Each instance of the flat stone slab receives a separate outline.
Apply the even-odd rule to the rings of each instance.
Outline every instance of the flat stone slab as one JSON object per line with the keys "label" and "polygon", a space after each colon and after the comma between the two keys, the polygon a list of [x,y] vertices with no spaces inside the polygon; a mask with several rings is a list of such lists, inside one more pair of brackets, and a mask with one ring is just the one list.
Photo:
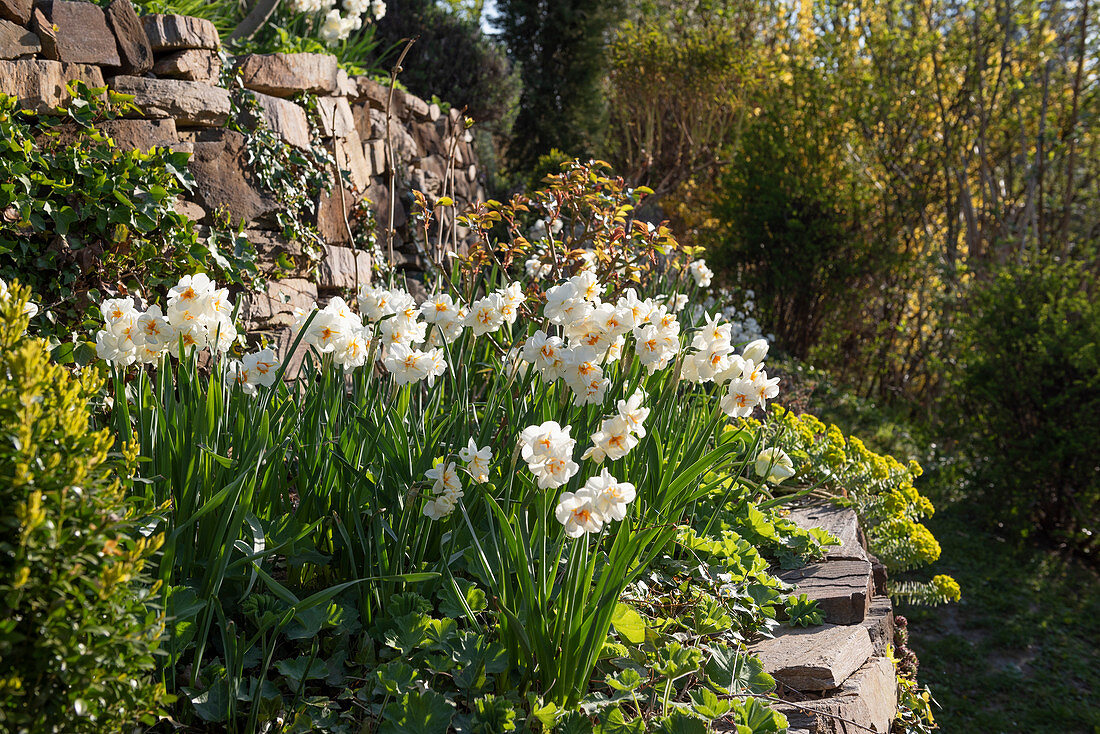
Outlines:
{"label": "flat stone slab", "polygon": [[364,153],[364,147],[357,135],[352,134],[351,136],[333,139],[333,147],[336,157],[336,162],[340,169],[349,173],[347,177],[358,192],[365,192],[371,184],[371,178],[373,174],[373,166]]}
{"label": "flat stone slab", "polygon": [[784,627],[776,637],[753,644],[749,649],[763,663],[765,671],[774,676],[776,680],[797,691],[823,691],[839,688],[851,674],[860,668],[874,652],[867,630],[861,626],[826,625],[803,629]]}
{"label": "flat stone slab", "polygon": [[150,14],[142,17],[145,31],[154,52],[174,51],[188,49],[200,49],[217,50],[220,46],[220,39],[216,26],[208,20],[188,16],[172,14]]}
{"label": "flat stone slab", "polygon": [[837,537],[840,541],[840,546],[827,546],[826,551],[826,558],[830,560],[868,560],[868,556],[860,541],[858,514],[852,508],[842,508],[827,504],[815,504],[793,508],[787,518],[803,529],[820,528]]}
{"label": "flat stone slab", "polygon": [[872,599],[869,611],[862,625],[868,631],[874,650],[874,654],[878,656],[886,656],[887,648],[892,645],[895,627],[891,599],[885,596],[877,596]]}
{"label": "flat stone slab", "polygon": [[354,117],[347,99],[343,97],[317,97],[317,109],[320,120],[321,136],[342,138],[354,135],[358,138]]}
{"label": "flat stone slab", "polygon": [[146,120],[140,119],[118,119],[104,121],[96,124],[97,129],[112,138],[118,148],[126,150],[138,150],[144,152],[154,147],[170,147],[178,143],[175,123],[171,118]]}
{"label": "flat stone slab", "polygon": [[152,69],[154,61],[152,49],[144,29],[144,25],[137,15],[130,0],[113,0],[105,9],[106,18],[116,37],[122,73],[140,75]]}
{"label": "flat stone slab", "polygon": [[338,67],[336,57],[324,54],[300,53],[250,54],[239,61],[238,65],[241,75],[242,84],[245,88],[279,97],[286,97],[301,92],[317,95],[336,93],[338,84]]}
{"label": "flat stone slab", "polygon": [[36,34],[17,24],[0,18],[0,59],[13,59],[32,55],[40,52],[42,48],[40,40]]}
{"label": "flat stone slab", "polygon": [[134,95],[134,104],[148,117],[171,117],[180,125],[223,126],[230,115],[230,96],[227,90],[202,83],[172,79],[157,79],[129,76],[118,76],[113,79],[112,86],[117,92]]}
{"label": "flat stone slab", "polygon": [[120,61],[115,35],[109,27],[103,9],[91,2],[64,0],[51,0],[40,6],[46,19],[56,30],[54,51],[56,60],[64,62],[119,67]]}
{"label": "flat stone slab", "polygon": [[802,568],[781,572],[778,576],[784,581],[795,585],[799,594],[803,593],[820,604],[827,622],[844,625],[858,624],[864,620],[870,607],[870,602],[873,595],[873,582],[871,564],[867,561],[832,560],[821,563],[810,564]]}
{"label": "flat stone slab", "polygon": [[[306,150],[311,149],[311,138],[308,120],[304,109],[292,101],[257,92],[251,92],[257,104],[264,123],[285,142],[296,147]],[[244,115],[247,119],[249,115],[245,111]]]}
{"label": "flat stone slab", "polygon": [[[369,283],[371,276],[371,261],[368,253],[347,247],[326,245],[323,248],[323,257],[318,265],[317,282],[318,289],[354,289],[359,285]],[[356,267],[358,267],[358,280],[356,280]]]}
{"label": "flat stone slab", "polygon": [[102,87],[104,83],[100,67],[84,64],[62,63],[57,61],[40,59],[21,59],[12,61],[0,61],[0,89],[18,99],[21,108],[45,112],[56,108],[69,97],[66,87],[67,81],[82,80],[90,88]]}
{"label": "flat stone slab", "polygon": [[189,169],[195,179],[196,185],[191,198],[208,212],[224,211],[234,226],[242,221],[248,224],[279,209],[279,203],[265,190],[248,163],[245,138],[241,133],[225,129],[206,131],[193,144],[194,153],[189,163]]}
{"label": "flat stone slab", "polygon": [[11,21],[20,25],[25,25],[30,19],[33,7],[33,0],[0,0],[0,18]]}
{"label": "flat stone slab", "polygon": [[889,732],[896,710],[897,685],[894,667],[887,657],[873,657],[857,670],[834,695],[818,700],[800,702],[800,705],[817,712],[817,725],[814,731],[824,734],[867,734],[868,730],[881,734]]}
{"label": "flat stone slab", "polygon": [[154,74],[160,77],[166,77],[212,84],[217,81],[221,71],[222,65],[217,52],[205,49],[187,49],[164,55],[152,68]]}

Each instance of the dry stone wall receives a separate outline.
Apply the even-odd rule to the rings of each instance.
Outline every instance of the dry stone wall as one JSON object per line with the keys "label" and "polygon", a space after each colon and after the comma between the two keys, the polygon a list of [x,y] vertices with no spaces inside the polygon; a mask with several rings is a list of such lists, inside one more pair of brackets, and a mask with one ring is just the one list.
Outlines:
{"label": "dry stone wall", "polygon": [[791,734],[853,734],[871,732],[888,733],[896,713],[897,687],[895,668],[888,655],[888,647],[893,643],[894,619],[890,599],[886,594],[886,572],[881,563],[867,552],[855,511],[816,503],[793,510],[790,519],[803,528],[823,528],[842,541],[829,549],[823,561],[780,574],[780,578],[795,585],[795,594],[804,594],[821,605],[826,624],[802,629],[783,627],[774,638],[754,644],[751,649],[778,683],[778,695],[789,703],[777,707],[789,718]]}
{"label": "dry stone wall", "polygon": [[[369,280],[372,265],[368,253],[354,249],[347,228],[357,226],[349,216],[362,199],[370,202],[380,231],[389,225],[390,161],[387,151],[387,105],[391,105],[389,131],[394,163],[394,266],[404,271],[423,271],[426,261],[408,227],[412,189],[423,190],[430,200],[452,192],[457,208],[485,199],[476,152],[456,110],[446,115],[438,106],[396,89],[390,100],[389,89],[366,77],[352,78],[339,68],[335,57],[322,54],[255,54],[233,59],[224,54],[216,28],[209,21],[181,15],[137,15],[130,0],[112,0],[106,8],[81,0],[0,0],[0,91],[17,97],[23,107],[45,112],[66,101],[66,84],[74,80],[132,95],[139,115],[103,123],[102,130],[122,148],[144,150],[160,145],[191,154],[190,170],[196,181],[195,192],[177,208],[202,228],[218,212],[245,226],[247,235],[268,264],[286,254],[293,262],[305,263],[301,244],[283,240],[274,222],[280,206],[249,165],[245,136],[224,127],[233,113],[230,91],[217,85],[225,64],[232,64],[257,104],[257,116],[287,144],[308,150],[311,144],[310,123],[302,100],[315,97],[322,141],[350,180],[338,190],[334,187],[319,198],[315,224],[324,241],[323,258],[271,283],[266,294],[247,298],[242,313],[250,332],[266,332],[274,343],[287,344],[292,310]],[[245,126],[260,124],[260,119],[244,119]]]}

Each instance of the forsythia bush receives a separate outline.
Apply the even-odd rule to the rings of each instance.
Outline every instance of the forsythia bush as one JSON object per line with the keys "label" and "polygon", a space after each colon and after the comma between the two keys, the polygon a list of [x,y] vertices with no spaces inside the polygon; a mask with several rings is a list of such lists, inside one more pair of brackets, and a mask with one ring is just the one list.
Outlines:
{"label": "forsythia bush", "polygon": [[5,609],[0,624],[0,730],[8,732],[120,732],[142,721],[149,724],[166,698],[164,686],[152,682],[153,654],[164,626],[161,614],[148,603],[158,592],[142,575],[143,566],[160,545],[160,537],[134,538],[123,483],[133,465],[133,454],[118,460],[109,455],[113,439],[107,430],[92,431],[87,403],[97,395],[102,383],[91,371],[77,377],[50,361],[46,341],[26,336],[29,290],[18,286],[9,289],[0,282],[0,595]]}

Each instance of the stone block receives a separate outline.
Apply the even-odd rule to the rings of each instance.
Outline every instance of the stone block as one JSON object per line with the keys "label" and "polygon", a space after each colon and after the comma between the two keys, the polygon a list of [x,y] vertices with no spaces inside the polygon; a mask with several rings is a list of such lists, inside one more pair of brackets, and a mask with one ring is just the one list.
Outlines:
{"label": "stone block", "polygon": [[[399,119],[390,119],[390,134],[395,160],[400,163],[407,165],[423,155],[416,141]],[[370,139],[386,139],[386,113],[371,109],[370,114],[371,125],[368,132],[367,128],[360,127],[361,136]]]}
{"label": "stone block", "polygon": [[207,20],[188,16],[173,14],[150,14],[142,17],[144,28],[153,51],[157,52],[174,51],[189,49],[200,49],[217,50],[220,46],[220,39],[217,29],[213,23]]}
{"label": "stone block", "polygon": [[297,53],[287,54],[278,53],[274,54],[250,54],[238,62],[244,88],[280,97],[286,97],[301,92],[313,94],[331,94],[337,91],[338,67],[336,57],[325,54]]}
{"label": "stone block", "polygon": [[363,146],[356,134],[348,137],[334,139],[334,145],[336,162],[341,171],[347,171],[347,177],[358,192],[365,192],[370,185],[373,171],[373,167],[364,154]]}
{"label": "stone block", "polygon": [[322,136],[341,138],[354,135],[358,138],[353,114],[346,98],[342,97],[323,96],[317,98],[317,107]]}
{"label": "stone block", "polygon": [[356,195],[345,186],[338,188],[333,185],[330,189],[321,193],[318,200],[316,222],[318,231],[325,242],[330,244],[347,245],[351,243],[348,231],[352,210],[361,197]]}
{"label": "stone block", "polygon": [[256,92],[251,92],[256,101],[265,124],[283,140],[289,144],[308,151],[311,147],[311,139],[309,125],[305,110],[295,103],[288,100]]}
{"label": "stone block", "polygon": [[285,278],[270,281],[264,294],[249,293],[242,298],[241,320],[245,330],[250,336],[264,336],[282,360],[287,363],[286,377],[292,380],[309,349],[301,343],[293,355],[287,355],[297,336],[293,329],[295,309],[309,310],[317,299],[316,285],[306,278]]}
{"label": "stone block", "polygon": [[887,595],[888,591],[887,585],[888,579],[888,573],[884,564],[876,557],[868,552],[867,556],[872,566],[872,572],[875,595]]}
{"label": "stone block", "polygon": [[[263,229],[247,229],[244,234],[256,249],[259,261],[273,273],[287,264],[294,265],[289,270],[280,272],[280,276],[299,278],[313,278],[312,266],[303,256],[303,248],[300,242],[287,239],[279,232]],[[281,260],[282,264],[277,268],[275,264]]]}
{"label": "stone block", "polygon": [[152,69],[153,73],[159,77],[164,77],[215,84],[221,72],[222,64],[217,52],[205,49],[185,49],[164,56],[158,60]]}
{"label": "stone block", "polygon": [[859,525],[857,513],[852,508],[842,508],[827,504],[813,504],[792,509],[788,519],[803,529],[820,528],[837,537],[840,541],[840,546],[827,546],[826,551],[826,558],[832,560],[868,560],[866,552],[859,541]]}
{"label": "stone block", "polygon": [[434,152],[444,152],[445,146],[440,137],[436,127],[433,123],[424,121],[422,122],[414,122],[408,126],[419,150],[425,153]]}
{"label": "stone block", "polygon": [[175,122],[170,118],[162,119],[118,119],[99,122],[96,126],[102,133],[112,138],[119,149],[146,151],[155,146],[170,147],[178,143]]}
{"label": "stone block", "polygon": [[887,652],[887,648],[893,644],[895,626],[892,605],[890,598],[885,596],[876,596],[872,600],[868,614],[862,624],[868,631],[874,650],[874,655],[885,656]]}
{"label": "stone block", "polygon": [[[423,121],[428,119],[430,113],[429,104],[420,98],[407,92],[400,92],[403,108],[405,112],[404,116],[411,116],[417,120]],[[399,92],[395,92],[396,97]]]}
{"label": "stone block", "polygon": [[33,59],[21,59],[10,61],[0,61],[0,89],[18,99],[20,107],[41,112],[49,111],[61,105],[69,96],[66,86],[67,82],[78,80],[93,88],[104,86],[102,74],[98,66],[63,63],[51,60]]}
{"label": "stone block", "polygon": [[41,7],[36,7],[33,11],[30,27],[38,35],[41,45],[41,54],[43,58],[50,60],[59,60],[59,55],[57,44],[57,30],[47,18]]}
{"label": "stone block", "polygon": [[227,214],[234,225],[242,221],[248,223],[279,209],[279,203],[265,191],[247,162],[244,136],[238,132],[221,129],[208,131],[193,143],[194,151],[189,168],[197,183],[192,196],[193,200],[209,212],[221,211]]}
{"label": "stone block", "polygon": [[178,125],[221,126],[228,120],[230,109],[230,96],[227,90],[202,83],[172,79],[158,79],[129,76],[117,76],[111,81],[115,91],[135,96],[133,102],[147,117],[169,117],[174,119]]}
{"label": "stone block", "polygon": [[751,654],[758,656],[766,671],[789,688],[799,691],[824,691],[839,688],[851,674],[862,666],[874,652],[867,630],[860,626],[825,625],[807,628],[781,627],[774,638],[755,643],[748,648]]}
{"label": "stone block", "polygon": [[428,114],[428,119],[433,122],[437,122],[441,117],[441,110],[438,104],[433,103],[429,105]]}
{"label": "stone block", "polygon": [[349,78],[348,74],[342,69],[338,69],[335,95],[349,98],[349,101],[354,101],[359,95],[359,88],[355,81]]}
{"label": "stone block", "polygon": [[360,76],[355,79],[358,92],[358,98],[364,101],[371,108],[384,111],[386,107],[388,92],[387,87],[365,76]]}
{"label": "stone block", "polygon": [[364,153],[369,157],[374,175],[380,175],[386,171],[388,167],[385,146],[385,141],[382,139],[367,140],[364,144]]}
{"label": "stone block", "polygon": [[370,257],[366,252],[355,250],[349,247],[326,245],[323,249],[323,257],[318,266],[317,283],[318,289],[346,289],[357,290],[359,284],[370,283],[371,265]]}
{"label": "stone block", "polygon": [[124,74],[141,75],[153,69],[154,59],[152,49],[144,29],[144,25],[138,17],[130,0],[112,0],[105,10],[105,16],[116,38],[120,61],[120,69]]}
{"label": "stone block", "polygon": [[862,622],[868,612],[873,594],[873,585],[870,562],[864,561],[852,561],[836,560],[811,564],[799,569],[781,572],[779,578],[798,587],[795,593],[804,593],[811,599],[819,603],[827,621],[835,624],[852,625]]}
{"label": "stone block", "polygon": [[121,63],[114,34],[108,26],[104,11],[94,3],[70,0],[49,0],[40,6],[46,21],[55,29],[54,50],[56,60],[68,63],[93,64],[102,66],[119,67]]}
{"label": "stone block", "polygon": [[885,734],[890,731],[891,724],[896,713],[897,682],[894,668],[889,659],[884,657],[873,657],[854,673],[834,695],[814,701],[803,701],[800,705],[819,714],[815,731],[824,734],[866,734],[870,732]]}
{"label": "stone block", "polygon": [[0,18],[0,59],[14,59],[37,54],[43,49],[38,35],[17,24]]}
{"label": "stone block", "polygon": [[17,24],[25,26],[29,21],[31,17],[33,8],[33,0],[0,0],[0,19],[8,20]]}
{"label": "stone block", "polygon": [[176,212],[186,217],[194,222],[202,222],[206,217],[207,213],[202,207],[195,203],[185,199],[177,199],[174,208]]}

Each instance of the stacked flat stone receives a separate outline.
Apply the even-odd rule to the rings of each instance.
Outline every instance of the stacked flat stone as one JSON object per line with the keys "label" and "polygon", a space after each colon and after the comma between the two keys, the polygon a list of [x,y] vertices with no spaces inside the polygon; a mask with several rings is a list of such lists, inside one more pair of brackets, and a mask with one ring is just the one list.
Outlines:
{"label": "stacked flat stone", "polygon": [[[855,511],[816,503],[793,510],[788,518],[801,527],[823,529],[840,539],[839,545],[828,547],[824,561],[779,574],[783,580],[795,586],[794,594],[805,594],[820,605],[827,624],[803,629],[782,627],[773,638],[754,643],[750,648],[780,685],[779,695],[790,703],[776,706],[789,718],[791,734],[853,734],[857,732],[889,732],[896,710],[896,673],[886,651],[893,641],[894,624],[891,601],[885,594],[885,569],[867,552]],[[876,584],[876,570],[882,581]]]}
{"label": "stacked flat stone", "polygon": [[[249,295],[241,306],[245,329],[263,332],[275,343],[288,344],[292,308],[355,288],[370,276],[370,256],[353,248],[350,233],[364,217],[358,207],[367,199],[381,232],[392,224],[393,266],[414,273],[425,269],[427,260],[408,227],[412,188],[421,189],[432,203],[446,194],[460,207],[486,198],[479,181],[476,155],[457,109],[445,115],[438,105],[366,77],[349,77],[333,56],[322,54],[253,54],[231,60],[222,49],[216,27],[210,21],[176,14],[137,15],[131,0],[112,0],[104,7],[81,0],[0,0],[0,91],[16,96],[21,106],[43,112],[62,106],[69,94],[66,84],[74,81],[132,96],[135,110],[125,118],[96,124],[121,149],[147,150],[156,146],[190,154],[188,165],[196,186],[175,208],[204,231],[215,219],[242,226],[260,254],[262,266],[274,270],[276,261],[297,267],[265,294]],[[225,128],[233,114],[246,131],[263,125],[297,150],[324,149],[344,174],[338,188],[335,170],[329,173],[331,187],[314,202],[315,223],[323,241],[323,260],[315,267],[304,255],[300,244],[283,240],[276,220],[281,206],[252,169],[247,135]],[[233,105],[231,93],[219,85],[224,63],[230,65],[254,104]],[[80,134],[74,125],[57,130],[61,141]],[[391,223],[390,189],[394,189]]]}

